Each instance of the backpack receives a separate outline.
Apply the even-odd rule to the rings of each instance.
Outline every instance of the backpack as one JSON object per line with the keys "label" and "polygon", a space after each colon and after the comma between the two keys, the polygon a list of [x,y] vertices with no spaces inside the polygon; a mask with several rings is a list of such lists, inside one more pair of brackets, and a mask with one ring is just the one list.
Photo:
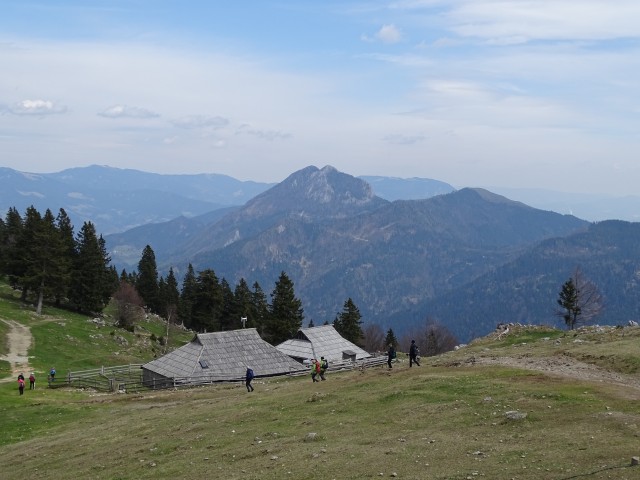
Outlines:
{"label": "backpack", "polygon": [[328,360],[324,359],[321,365],[321,368],[325,370],[328,369]]}
{"label": "backpack", "polygon": [[249,380],[253,379],[254,377],[254,373],[252,369],[248,369],[246,375]]}
{"label": "backpack", "polygon": [[395,349],[392,352],[392,356],[391,354],[392,359],[395,359],[397,357]]}

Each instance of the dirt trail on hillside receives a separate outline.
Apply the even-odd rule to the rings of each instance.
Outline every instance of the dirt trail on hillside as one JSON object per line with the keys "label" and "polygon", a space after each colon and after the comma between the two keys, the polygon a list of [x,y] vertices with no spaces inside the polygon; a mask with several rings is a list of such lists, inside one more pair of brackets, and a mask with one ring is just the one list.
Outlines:
{"label": "dirt trail on hillside", "polygon": [[28,351],[33,341],[33,339],[30,328],[13,320],[8,320],[0,318],[0,320],[9,326],[10,330],[7,335],[8,354],[0,356],[0,360],[4,360],[10,363],[12,376],[0,380],[3,383],[14,381],[18,373],[23,373],[27,378],[30,368],[28,358]]}
{"label": "dirt trail on hillside", "polygon": [[523,356],[483,356],[473,358],[472,363],[476,365],[499,365],[520,368],[537,371],[566,378],[611,384],[629,388],[634,392],[630,392],[636,399],[640,398],[640,376],[624,374],[603,369],[595,365],[582,362],[568,356],[559,358],[553,357],[540,358]]}

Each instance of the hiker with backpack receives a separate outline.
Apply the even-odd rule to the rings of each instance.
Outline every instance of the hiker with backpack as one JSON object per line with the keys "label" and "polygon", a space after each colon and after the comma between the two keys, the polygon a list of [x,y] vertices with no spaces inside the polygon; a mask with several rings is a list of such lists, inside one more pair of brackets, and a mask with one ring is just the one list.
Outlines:
{"label": "hiker with backpack", "polygon": [[409,354],[410,368],[414,362],[417,366],[421,366],[420,365],[418,358],[418,354],[419,354],[418,348],[415,342],[416,341],[412,339]]}
{"label": "hiker with backpack", "polygon": [[396,357],[396,351],[393,345],[394,344],[390,344],[388,348],[388,353],[387,351],[388,356],[387,365],[388,363],[388,368],[391,369],[392,367],[392,362]]}
{"label": "hiker with backpack", "polygon": [[323,381],[325,380],[325,376],[324,375],[326,371],[328,368],[328,362],[325,358],[324,356],[321,357],[320,366],[320,372],[319,372],[321,380]]}
{"label": "hiker with backpack", "polygon": [[254,388],[251,384],[252,381],[255,376],[254,372],[251,368],[247,367],[245,378],[245,382],[246,386],[248,392],[253,392]]}
{"label": "hiker with backpack", "polygon": [[320,381],[316,378],[320,372],[321,368],[320,367],[320,363],[315,358],[311,360],[311,377],[313,382],[318,382]]}
{"label": "hiker with backpack", "polygon": [[34,390],[35,388],[35,376],[34,372],[32,372],[29,377],[30,387],[31,390]]}

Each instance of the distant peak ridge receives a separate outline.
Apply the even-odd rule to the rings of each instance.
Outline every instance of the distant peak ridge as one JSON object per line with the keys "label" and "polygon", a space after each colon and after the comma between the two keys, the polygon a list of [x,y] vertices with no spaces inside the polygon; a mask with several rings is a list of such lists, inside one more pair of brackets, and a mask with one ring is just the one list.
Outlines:
{"label": "distant peak ridge", "polygon": [[328,165],[320,169],[314,166],[307,167],[294,173],[282,182],[283,187],[290,190],[295,196],[308,201],[312,201],[322,204],[342,203],[361,204],[370,202],[375,196],[370,185],[365,181],[338,171],[335,167]]}

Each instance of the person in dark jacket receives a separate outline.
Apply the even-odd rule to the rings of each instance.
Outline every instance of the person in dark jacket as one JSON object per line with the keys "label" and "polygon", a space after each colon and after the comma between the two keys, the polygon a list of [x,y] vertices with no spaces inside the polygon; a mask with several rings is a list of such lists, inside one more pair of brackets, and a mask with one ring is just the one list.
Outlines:
{"label": "person in dark jacket", "polygon": [[420,364],[417,357],[418,357],[418,348],[416,344],[415,345],[415,340],[413,340],[412,339],[409,353],[410,367],[411,367],[413,363],[414,363],[419,366],[420,366]]}
{"label": "person in dark jacket", "polygon": [[245,380],[246,387],[248,392],[253,392],[254,388],[251,384],[252,381],[255,376],[254,372],[251,368],[247,367],[246,373]]}
{"label": "person in dark jacket", "polygon": [[326,360],[324,356],[322,356],[320,362],[320,370],[319,374],[322,381],[326,380],[325,379],[325,373],[328,368],[328,360]]}
{"label": "person in dark jacket", "polygon": [[388,363],[388,368],[391,369],[392,367],[392,360],[396,358],[396,352],[394,347],[391,343],[388,348],[388,353],[387,351],[388,356],[387,365]]}
{"label": "person in dark jacket", "polygon": [[32,372],[29,377],[30,387],[31,390],[34,390],[35,388],[35,376],[34,372]]}

